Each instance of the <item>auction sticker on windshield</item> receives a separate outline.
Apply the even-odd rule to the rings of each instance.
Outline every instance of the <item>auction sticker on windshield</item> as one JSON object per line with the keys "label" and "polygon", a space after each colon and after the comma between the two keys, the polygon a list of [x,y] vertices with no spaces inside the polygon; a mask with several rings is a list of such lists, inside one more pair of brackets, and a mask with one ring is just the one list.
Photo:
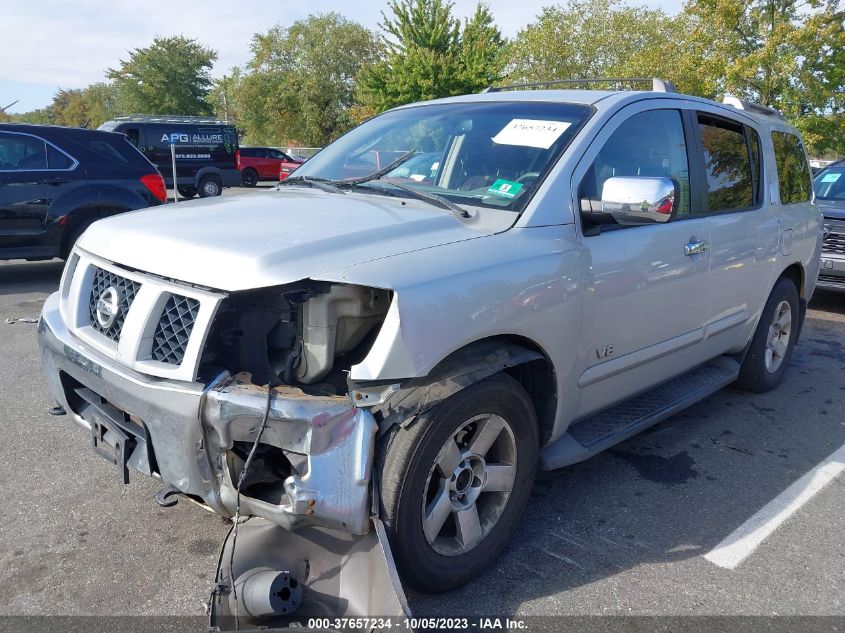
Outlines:
{"label": "auction sticker on windshield", "polygon": [[487,191],[491,194],[507,198],[514,198],[522,188],[524,184],[503,179],[498,179],[491,185]]}
{"label": "auction sticker on windshield", "polygon": [[492,139],[495,144],[512,145],[548,149],[571,124],[567,122],[524,119],[513,119]]}

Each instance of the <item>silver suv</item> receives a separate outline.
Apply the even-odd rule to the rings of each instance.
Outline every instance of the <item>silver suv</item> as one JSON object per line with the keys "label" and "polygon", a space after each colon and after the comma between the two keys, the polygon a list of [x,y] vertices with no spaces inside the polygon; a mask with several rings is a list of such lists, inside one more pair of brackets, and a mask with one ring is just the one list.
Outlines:
{"label": "silver suv", "polygon": [[238,510],[294,531],[316,526],[358,535],[371,531],[371,517],[381,518],[403,579],[420,590],[445,590],[476,577],[506,546],[525,507],[537,468],[554,469],[580,462],[732,383],[755,393],[775,388],[784,375],[819,273],[822,227],[803,145],[797,132],[774,111],[731,98],[721,103],[667,91],[501,90],[399,107],[365,122],[323,150],[273,191],[132,213],[97,222],[82,236],[66,267],[60,289],[46,301],[39,327],[44,371],[57,401],[128,480],[129,468],[158,477],[168,486],[158,496],[185,495],[230,518]]}

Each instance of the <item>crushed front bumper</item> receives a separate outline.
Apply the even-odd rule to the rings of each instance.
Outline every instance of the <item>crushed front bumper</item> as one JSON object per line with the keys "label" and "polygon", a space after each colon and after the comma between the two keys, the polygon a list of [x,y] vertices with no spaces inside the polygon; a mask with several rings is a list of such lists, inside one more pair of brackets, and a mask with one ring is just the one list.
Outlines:
{"label": "crushed front bumper", "polygon": [[[98,431],[97,412],[106,412],[114,424],[103,423],[120,435],[121,428],[131,438],[131,452],[123,461],[141,473],[157,476],[178,491],[200,501],[222,516],[234,516],[237,502],[236,487],[243,461],[235,447],[253,444],[267,406],[267,388],[250,384],[247,376],[223,376],[207,385],[152,378],[120,365],[71,335],[59,313],[59,292],[46,301],[38,327],[44,373],[54,397],[77,424]],[[265,494],[253,496],[241,492],[241,514],[253,514],[290,530],[313,524],[361,535],[369,531],[370,501],[369,489],[377,424],[369,410],[354,407],[348,397],[307,395],[294,387],[273,388],[267,426],[260,444],[290,467],[282,480],[261,482]]]}

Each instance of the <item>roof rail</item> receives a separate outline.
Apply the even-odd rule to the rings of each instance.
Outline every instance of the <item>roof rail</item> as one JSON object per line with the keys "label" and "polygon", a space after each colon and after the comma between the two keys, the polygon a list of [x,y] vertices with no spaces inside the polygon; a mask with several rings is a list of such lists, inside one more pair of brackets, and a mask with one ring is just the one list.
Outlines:
{"label": "roof rail", "polygon": [[169,123],[198,123],[222,125],[232,125],[229,121],[217,119],[213,117],[182,115],[156,115],[134,114],[114,117],[114,120],[119,121]]}
{"label": "roof rail", "polygon": [[753,113],[777,118],[785,121],[785,117],[778,111],[772,108],[756,103],[740,99],[730,95],[725,95],[722,101],[723,104],[731,106],[739,110],[748,111]]}
{"label": "roof rail", "polygon": [[612,84],[616,90],[633,89],[635,84],[651,84],[651,90],[657,92],[677,93],[677,89],[671,82],[655,77],[650,78],[637,77],[633,78],[592,78],[557,80],[506,85],[507,86],[491,86],[482,91],[483,93],[520,89],[556,86],[587,86],[593,84]]}

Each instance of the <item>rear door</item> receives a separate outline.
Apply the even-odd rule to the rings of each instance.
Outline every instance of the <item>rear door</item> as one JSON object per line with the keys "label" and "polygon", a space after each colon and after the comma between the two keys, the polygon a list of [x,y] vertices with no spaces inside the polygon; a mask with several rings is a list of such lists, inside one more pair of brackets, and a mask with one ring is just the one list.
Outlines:
{"label": "rear door", "polygon": [[55,146],[35,135],[13,132],[0,132],[0,249],[24,249],[47,248],[42,242],[46,231],[51,204],[61,195],[71,179],[71,173],[76,167],[76,161]]}
{"label": "rear door", "polygon": [[[582,346],[579,355],[581,361],[579,418],[623,400],[708,360],[702,341],[708,294],[709,250],[687,253],[687,245],[706,244],[710,238],[709,221],[693,213],[696,202],[690,177],[696,168],[690,154],[695,139],[689,115],[683,109],[684,103],[660,99],[645,101],[624,108],[605,125],[574,172],[573,187],[577,187],[582,223],[581,249],[584,273]],[[676,218],[666,223],[622,227],[598,211],[604,182],[611,177],[669,177],[678,183],[680,196]]]}
{"label": "rear door", "polygon": [[255,148],[256,155],[255,162],[258,173],[261,180],[266,180],[277,175],[279,171],[279,161],[273,158],[273,152],[275,151],[268,148]]}
{"label": "rear door", "polygon": [[766,200],[764,185],[770,171],[762,160],[761,135],[750,122],[741,121],[713,108],[709,111],[697,111],[694,116],[699,162],[703,184],[701,211],[710,221],[711,300],[707,307],[707,326],[713,354],[741,350],[748,341],[771,286],[774,263],[778,255],[780,228],[773,200]]}

